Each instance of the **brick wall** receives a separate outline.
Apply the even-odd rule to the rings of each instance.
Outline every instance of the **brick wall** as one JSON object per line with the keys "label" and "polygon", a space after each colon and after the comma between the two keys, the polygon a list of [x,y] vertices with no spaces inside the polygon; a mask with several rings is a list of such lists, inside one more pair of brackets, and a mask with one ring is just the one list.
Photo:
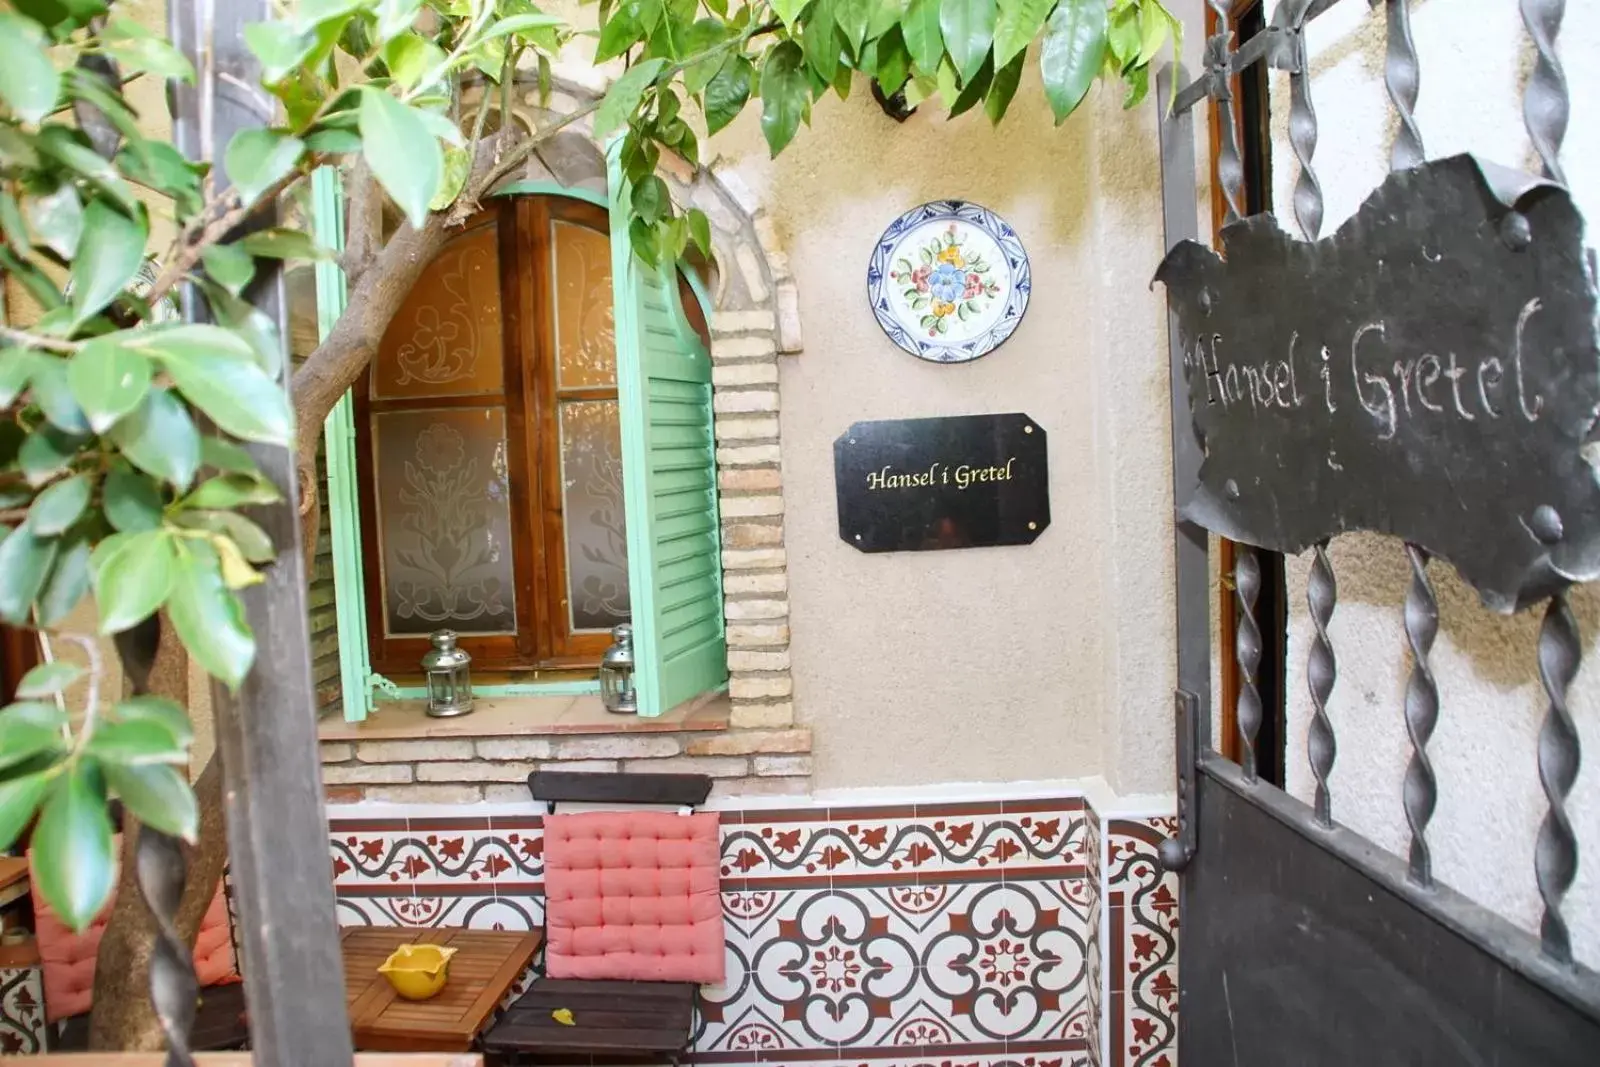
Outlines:
{"label": "brick wall", "polygon": [[808,728],[729,729],[538,736],[516,736],[330,741],[322,743],[323,779],[329,802],[467,803],[528,801],[527,776],[536,769],[615,772],[703,773],[714,779],[714,795],[802,795],[809,791],[811,736]]}

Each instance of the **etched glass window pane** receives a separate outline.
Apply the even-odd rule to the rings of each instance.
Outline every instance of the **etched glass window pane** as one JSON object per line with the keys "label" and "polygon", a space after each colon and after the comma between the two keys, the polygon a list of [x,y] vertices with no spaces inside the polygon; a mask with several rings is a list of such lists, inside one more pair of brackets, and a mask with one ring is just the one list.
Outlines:
{"label": "etched glass window pane", "polygon": [[608,235],[575,223],[554,221],[552,225],[552,269],[555,280],[555,329],[557,360],[557,383],[560,388],[604,387],[615,384],[615,347],[610,240]]}
{"label": "etched glass window pane", "polygon": [[423,635],[444,627],[465,634],[507,633],[515,631],[513,567],[504,408],[498,406],[380,413],[373,416],[372,433],[376,472],[377,515],[386,631],[391,636]]}
{"label": "etched glass window pane", "polygon": [[503,388],[503,342],[496,225],[483,225],[456,236],[424,270],[384,333],[373,365],[372,396],[378,399],[409,398],[500,393]]}
{"label": "etched glass window pane", "polygon": [[629,617],[629,588],[618,401],[610,400],[562,402],[560,415],[563,506],[567,549],[567,593],[572,631],[606,630]]}

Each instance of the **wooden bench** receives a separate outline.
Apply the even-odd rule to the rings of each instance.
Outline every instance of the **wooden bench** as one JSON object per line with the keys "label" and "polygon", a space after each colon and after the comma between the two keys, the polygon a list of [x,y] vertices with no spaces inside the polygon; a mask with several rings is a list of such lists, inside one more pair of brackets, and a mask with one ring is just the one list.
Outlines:
{"label": "wooden bench", "polygon": [[[694,1008],[700,985],[694,982],[540,977],[502,1016],[481,1040],[481,1048],[513,1064],[553,1061],[599,1063],[680,1063],[692,1038]],[[534,772],[528,780],[532,796],[554,814],[557,803],[665,806],[691,809],[705,803],[712,785],[709,777],[698,775],[610,774]]]}

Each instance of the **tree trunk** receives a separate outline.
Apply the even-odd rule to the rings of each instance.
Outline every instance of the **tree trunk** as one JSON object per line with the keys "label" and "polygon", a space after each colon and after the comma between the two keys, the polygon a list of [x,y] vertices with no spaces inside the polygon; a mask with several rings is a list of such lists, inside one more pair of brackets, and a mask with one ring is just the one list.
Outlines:
{"label": "tree trunk", "polygon": [[[125,813],[122,831],[122,862],[114,906],[98,950],[89,1043],[93,1051],[158,1051],[166,1042],[149,997],[149,969],[157,931],[139,890],[133,855],[140,825]],[[191,948],[222,877],[228,855],[222,796],[223,779],[220,755],[213,756],[194,784],[200,817],[197,845],[187,851],[187,879],[175,922],[180,934]],[[150,692],[188,707],[188,654],[164,617],[161,639],[150,677]]]}

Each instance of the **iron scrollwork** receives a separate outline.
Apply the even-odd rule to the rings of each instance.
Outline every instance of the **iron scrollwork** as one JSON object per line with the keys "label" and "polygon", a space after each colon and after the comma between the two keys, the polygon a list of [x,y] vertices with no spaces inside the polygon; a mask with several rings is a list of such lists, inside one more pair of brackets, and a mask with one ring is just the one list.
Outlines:
{"label": "iron scrollwork", "polygon": [[1453,564],[1492,609],[1512,611],[1600,573],[1600,484],[1582,451],[1600,414],[1600,346],[1595,335],[1596,294],[1583,243],[1582,218],[1564,187],[1461,155],[1392,174],[1334,235],[1313,243],[1292,240],[1267,216],[1248,218],[1223,230],[1224,257],[1193,241],[1174,246],[1157,273],[1178,316],[1191,413],[1206,456],[1182,516],[1232,540],[1296,554],[1343,531],[1368,530],[1397,536]]}

